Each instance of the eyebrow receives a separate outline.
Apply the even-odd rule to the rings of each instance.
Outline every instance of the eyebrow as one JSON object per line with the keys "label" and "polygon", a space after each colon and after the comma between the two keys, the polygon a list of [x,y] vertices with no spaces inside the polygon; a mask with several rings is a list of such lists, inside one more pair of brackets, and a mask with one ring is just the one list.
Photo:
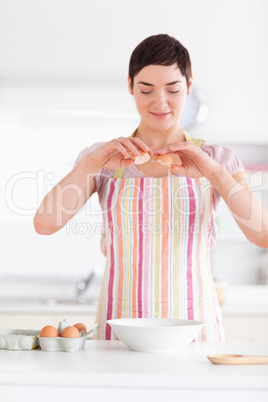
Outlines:
{"label": "eyebrow", "polygon": [[[137,83],[140,84],[148,86],[155,86],[152,84],[141,81]],[[171,85],[177,84],[178,83],[182,83],[182,81],[176,81],[168,83],[167,82],[166,86]]]}

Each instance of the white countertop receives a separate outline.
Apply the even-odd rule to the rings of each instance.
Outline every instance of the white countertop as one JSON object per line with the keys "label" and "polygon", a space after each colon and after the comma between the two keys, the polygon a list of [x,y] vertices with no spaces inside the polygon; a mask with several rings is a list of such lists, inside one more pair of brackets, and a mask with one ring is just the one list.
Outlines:
{"label": "white countertop", "polygon": [[87,341],[85,348],[75,353],[59,352],[44,352],[38,348],[31,351],[14,351],[0,350],[0,386],[34,386],[83,387],[92,388],[97,387],[132,388],[134,384],[136,388],[210,390],[246,390],[251,391],[255,390],[268,392],[268,365],[245,365],[237,366],[215,365],[208,361],[207,354],[220,353],[250,354],[259,355],[268,355],[268,344],[198,344],[192,343],[184,350],[172,353],[145,353],[130,351],[121,341]]}

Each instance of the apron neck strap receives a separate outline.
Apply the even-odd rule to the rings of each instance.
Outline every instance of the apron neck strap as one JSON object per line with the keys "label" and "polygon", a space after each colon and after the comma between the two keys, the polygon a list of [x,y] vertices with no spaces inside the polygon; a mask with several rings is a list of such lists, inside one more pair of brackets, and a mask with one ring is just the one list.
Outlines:
{"label": "apron neck strap", "polygon": [[[192,142],[194,144],[199,147],[201,146],[201,144],[204,140],[200,138],[192,138],[184,129],[184,134],[186,141]],[[116,169],[114,172],[113,178],[116,179],[120,179],[124,176],[123,175],[125,167],[123,167]],[[138,129],[138,127],[133,133],[132,135],[127,138],[129,138],[134,137]]]}
{"label": "apron neck strap", "polygon": [[184,129],[184,133],[186,141],[188,141],[194,144],[199,147],[201,146],[202,142],[206,141],[205,140],[201,138],[192,138]]}

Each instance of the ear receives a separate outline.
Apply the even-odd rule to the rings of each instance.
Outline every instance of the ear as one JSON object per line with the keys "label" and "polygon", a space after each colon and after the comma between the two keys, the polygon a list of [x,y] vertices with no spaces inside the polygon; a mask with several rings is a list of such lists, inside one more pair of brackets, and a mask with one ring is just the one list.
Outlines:
{"label": "ear", "polygon": [[128,89],[130,94],[133,95],[133,91],[132,86],[131,79],[128,75]]}
{"label": "ear", "polygon": [[193,89],[193,77],[192,75],[189,79],[189,83],[187,93],[187,95],[191,93]]}

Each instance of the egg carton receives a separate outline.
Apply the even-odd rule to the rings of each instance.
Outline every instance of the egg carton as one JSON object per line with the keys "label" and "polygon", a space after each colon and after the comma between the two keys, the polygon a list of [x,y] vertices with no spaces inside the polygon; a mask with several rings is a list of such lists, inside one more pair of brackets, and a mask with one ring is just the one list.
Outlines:
{"label": "egg carton", "polygon": [[38,346],[38,336],[40,332],[39,330],[11,329],[0,329],[0,349],[13,350],[31,350]]}
{"label": "egg carton", "polygon": [[[91,339],[91,334],[95,334],[100,324],[95,324],[93,328],[89,332],[81,331],[79,338],[63,338],[60,336],[58,337],[42,337],[38,336],[38,342],[40,346],[43,351],[56,351],[75,352],[83,348],[87,339]],[[61,336],[61,332],[70,324],[66,319],[59,322],[58,331]]]}
{"label": "egg carton", "polygon": [[84,347],[85,343],[89,336],[83,335],[79,337],[81,338],[73,338],[51,337],[38,337],[38,342],[40,346],[43,351],[56,351],[75,352],[82,349]]}

